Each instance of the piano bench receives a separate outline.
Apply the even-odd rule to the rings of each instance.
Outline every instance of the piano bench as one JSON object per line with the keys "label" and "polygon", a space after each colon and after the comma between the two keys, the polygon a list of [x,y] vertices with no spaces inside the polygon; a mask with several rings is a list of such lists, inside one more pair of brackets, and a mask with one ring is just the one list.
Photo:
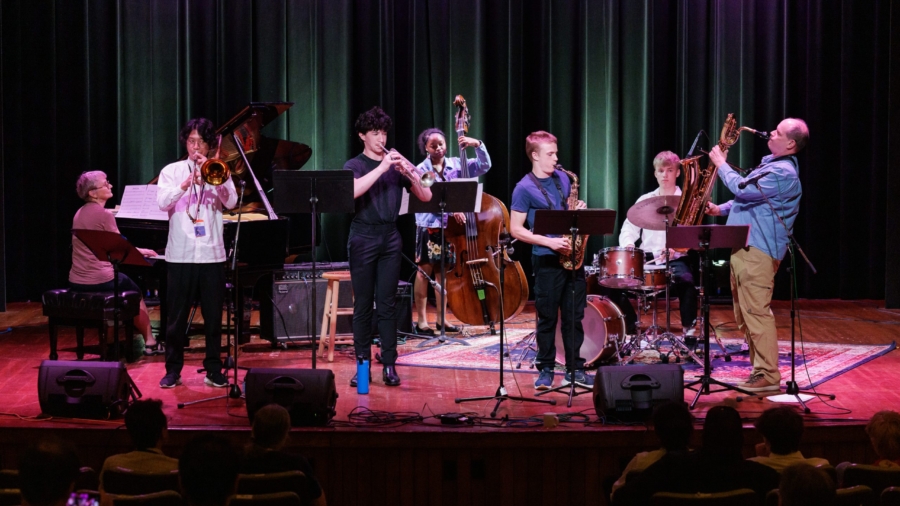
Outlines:
{"label": "piano bench", "polygon": [[339,344],[353,344],[353,336],[337,335],[336,331],[337,317],[344,315],[353,315],[353,307],[339,307],[339,301],[340,281],[350,281],[350,270],[324,272],[322,276],[327,282],[326,292],[319,344],[317,355],[323,357],[327,348],[327,362],[333,362],[335,346]]}
{"label": "piano bench", "polygon": [[[76,327],[77,356],[79,360],[83,359],[84,331],[85,327],[98,329],[101,361],[106,359],[107,345],[107,326],[113,325],[115,297],[113,292],[74,292],[67,289],[47,290],[42,296],[43,315],[49,317],[50,360],[58,360],[57,348],[58,326],[72,326]],[[125,327],[126,353],[127,361],[134,361],[133,344],[134,326],[133,321],[140,311],[141,294],[134,291],[122,291],[120,298],[120,307],[119,324]]]}

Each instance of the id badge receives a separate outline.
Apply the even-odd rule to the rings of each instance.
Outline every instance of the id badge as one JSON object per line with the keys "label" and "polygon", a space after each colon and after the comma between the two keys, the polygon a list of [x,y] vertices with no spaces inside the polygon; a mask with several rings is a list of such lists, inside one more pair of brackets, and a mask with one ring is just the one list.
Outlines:
{"label": "id badge", "polygon": [[199,221],[195,222],[194,227],[195,237],[204,237],[206,234],[205,227],[202,220],[197,220]]}

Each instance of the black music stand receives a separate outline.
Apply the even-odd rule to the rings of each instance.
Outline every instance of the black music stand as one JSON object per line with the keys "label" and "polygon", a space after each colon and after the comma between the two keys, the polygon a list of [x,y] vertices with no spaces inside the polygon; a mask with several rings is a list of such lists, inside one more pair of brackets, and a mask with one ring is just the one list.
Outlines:
{"label": "black music stand", "polygon": [[[430,188],[433,198],[428,202],[423,202],[417,199],[409,198],[408,203],[408,212],[413,213],[425,213],[440,214],[443,225],[447,213],[463,212],[470,213],[474,212],[478,191],[478,181],[448,181],[446,182],[435,182]],[[423,347],[436,341],[440,344],[458,344],[469,346],[469,343],[461,339],[446,337],[445,329],[447,324],[445,310],[446,274],[445,259],[447,255],[445,240],[445,227],[441,226],[441,279],[444,284],[444,288],[440,294],[440,311],[442,324],[439,336],[428,339],[418,344],[417,347]]]}
{"label": "black music stand", "polygon": [[[572,311],[570,315],[571,330],[569,350],[573,356],[566,355],[567,369],[571,378],[570,384],[557,387],[534,394],[538,396],[569,388],[567,407],[571,407],[573,397],[582,394],[592,392],[592,389],[577,385],[575,379],[575,364],[580,350],[575,350],[575,293],[576,269],[575,243],[577,235],[609,235],[614,231],[616,214],[615,210],[603,209],[559,210],[550,210],[538,209],[535,213],[533,233],[546,236],[553,235],[559,236],[569,234],[571,247],[571,260],[573,267],[571,271],[571,285]],[[583,390],[576,393],[576,385]]]}
{"label": "black music stand", "polygon": [[107,261],[112,264],[114,272],[114,312],[114,339],[113,344],[115,351],[115,359],[119,361],[118,333],[120,309],[120,296],[118,280],[119,266],[121,264],[142,266],[146,267],[151,265],[143,256],[125,237],[118,233],[108,231],[81,229],[72,229],[72,234],[88,247],[100,261]]}
{"label": "black music stand", "polygon": [[[734,249],[746,247],[749,236],[750,225],[701,225],[699,226],[679,226],[668,228],[666,241],[669,248],[686,248],[698,250],[703,266],[703,271],[707,273],[712,271],[708,251],[719,248]],[[703,374],[697,380],[684,385],[685,389],[695,390],[696,394],[690,405],[691,410],[695,407],[700,396],[723,391],[733,390],[749,396],[757,395],[738,387],[715,379],[711,377],[710,353],[709,286],[704,286],[702,311],[704,319],[704,329],[703,334],[706,338],[704,344]],[[716,390],[710,390],[710,385],[717,385],[723,388]],[[701,285],[708,283],[708,279],[701,280]]]}
{"label": "black music stand", "polygon": [[282,213],[311,214],[311,264],[313,287],[311,291],[309,316],[308,326],[312,328],[309,332],[312,348],[311,368],[316,369],[317,340],[316,321],[317,308],[315,282],[316,278],[316,226],[319,213],[325,212],[338,213],[350,213],[355,212],[353,172],[348,170],[318,170],[304,171],[274,170],[273,175],[274,199]]}

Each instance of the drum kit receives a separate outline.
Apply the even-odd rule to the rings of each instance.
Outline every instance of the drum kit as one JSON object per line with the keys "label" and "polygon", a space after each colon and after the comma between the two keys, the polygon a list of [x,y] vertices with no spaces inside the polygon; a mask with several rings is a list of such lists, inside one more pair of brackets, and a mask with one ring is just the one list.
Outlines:
{"label": "drum kit", "polygon": [[[603,295],[588,295],[583,323],[585,338],[581,350],[588,366],[604,365],[614,363],[629,355],[633,358],[649,348],[659,352],[661,361],[667,363],[671,354],[677,363],[685,355],[702,365],[702,360],[697,354],[695,341],[677,336],[670,332],[669,286],[672,275],[670,270],[668,248],[662,258],[645,263],[645,251],[632,247],[609,247],[595,254],[592,266],[584,267],[589,291],[598,284],[608,288],[626,290],[634,294],[638,300],[638,334],[627,336],[625,318],[618,305]],[[657,196],[640,201],[630,208],[627,214],[628,220],[640,228],[651,230],[666,230],[674,217],[681,196]],[[664,293],[666,317],[665,329],[657,324],[657,297]],[[641,314],[652,308],[652,324],[642,330]],[[561,332],[558,327],[556,339],[558,353],[563,349]],[[711,331],[722,350],[725,349],[718,337]],[[697,328],[704,329],[700,315]],[[556,360],[563,360],[564,356],[558,356]],[[698,336],[701,342],[706,336]]]}

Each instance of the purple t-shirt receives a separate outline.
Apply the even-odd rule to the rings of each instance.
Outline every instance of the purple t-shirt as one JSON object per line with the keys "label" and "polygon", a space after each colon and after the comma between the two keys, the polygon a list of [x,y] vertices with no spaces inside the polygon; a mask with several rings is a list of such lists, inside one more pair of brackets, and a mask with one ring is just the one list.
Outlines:
{"label": "purple t-shirt", "polygon": [[[517,212],[527,213],[526,225],[529,229],[533,228],[535,209],[550,209],[555,210],[566,209],[566,200],[570,190],[570,180],[566,174],[557,170],[552,176],[545,178],[537,178],[546,191],[553,207],[548,207],[547,200],[541,191],[537,188],[529,174],[522,178],[513,191],[510,209]],[[548,255],[558,255],[554,251],[543,246],[533,245],[532,254],[537,256]],[[557,181],[562,189],[562,195],[557,187]]]}

